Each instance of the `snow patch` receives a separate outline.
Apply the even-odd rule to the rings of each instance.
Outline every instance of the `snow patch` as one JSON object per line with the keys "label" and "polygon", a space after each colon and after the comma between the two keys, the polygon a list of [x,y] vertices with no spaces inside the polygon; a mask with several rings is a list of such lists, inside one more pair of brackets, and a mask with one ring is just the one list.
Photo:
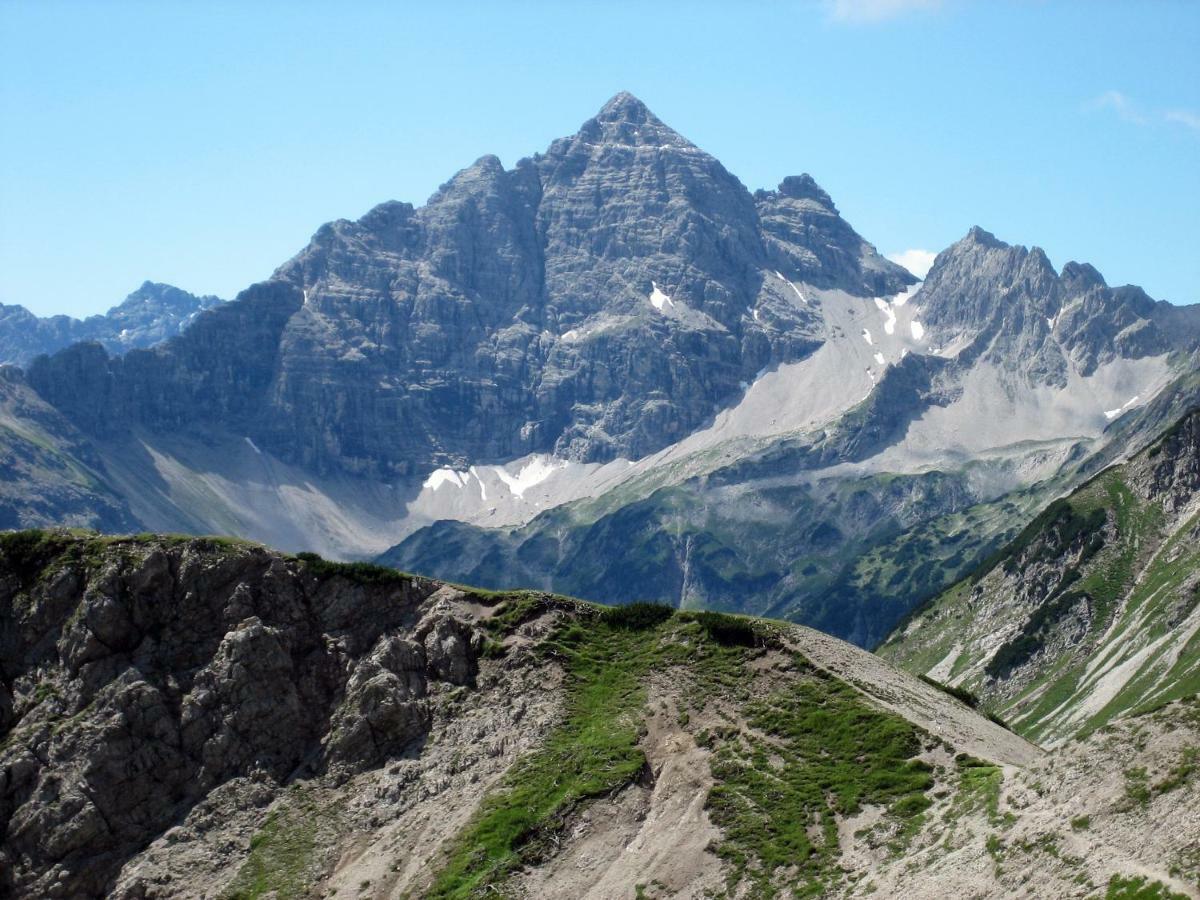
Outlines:
{"label": "snow patch", "polygon": [[485,483],[478,473],[476,466],[471,466],[468,470],[469,474],[479,483],[481,496],[480,497],[481,502],[487,501],[487,492]]}
{"label": "snow patch", "polygon": [[808,302],[801,291],[796,286],[796,285],[782,275],[779,271],[775,271],[774,273],[778,278],[786,283],[794,291],[796,295],[803,303],[807,304]]}
{"label": "snow patch", "polygon": [[910,323],[911,332],[913,339],[919,341],[924,338],[925,330],[923,325],[918,321],[914,319]]}
{"label": "snow patch", "polygon": [[897,319],[896,313],[891,304],[882,298],[877,297],[873,300],[877,308],[885,315],[884,330],[887,335],[893,335]]}
{"label": "snow patch", "polygon": [[668,306],[673,308],[675,304],[671,297],[661,291],[657,284],[652,281],[652,292],[649,299],[656,310],[662,311]]}
{"label": "snow patch", "polygon": [[523,497],[524,492],[547,479],[557,471],[566,467],[566,461],[547,456],[536,456],[521,468],[515,476],[502,467],[496,467],[495,472],[498,478],[506,484],[513,495]]}
{"label": "snow patch", "polygon": [[561,335],[561,340],[568,342],[574,342],[580,337],[578,329],[571,329]]}
{"label": "snow patch", "polygon": [[886,365],[886,360],[882,353],[877,352],[873,355],[875,360],[880,366]]}
{"label": "snow patch", "polygon": [[874,344],[873,339],[869,330],[864,328],[862,332],[862,336],[869,346]]}
{"label": "snow patch", "polygon": [[1123,405],[1113,410],[1105,410],[1104,414],[1107,419],[1111,421],[1133,406],[1139,400],[1139,396],[1135,395]]}
{"label": "snow patch", "polygon": [[258,455],[262,455],[262,451],[257,447],[250,437],[246,436],[244,439],[247,445]]}
{"label": "snow patch", "polygon": [[444,484],[448,483],[460,488],[466,485],[465,474],[448,467],[444,467],[436,470],[430,474],[422,484],[422,488],[435,491]]}
{"label": "snow patch", "polygon": [[759,312],[757,308],[752,310],[753,318],[756,322],[760,321],[760,317]]}

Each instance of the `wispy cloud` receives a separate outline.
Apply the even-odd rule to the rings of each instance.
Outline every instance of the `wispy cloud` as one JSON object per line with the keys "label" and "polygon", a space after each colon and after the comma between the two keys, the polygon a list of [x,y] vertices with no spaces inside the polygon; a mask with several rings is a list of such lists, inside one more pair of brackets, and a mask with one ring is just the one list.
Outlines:
{"label": "wispy cloud", "polygon": [[1170,110],[1164,113],[1165,120],[1169,122],[1182,125],[1190,129],[1200,132],[1200,114],[1192,111],[1175,109],[1177,110]]}
{"label": "wispy cloud", "polygon": [[1147,124],[1149,120],[1129,97],[1117,90],[1109,90],[1090,100],[1086,106],[1089,110],[1110,110],[1114,112],[1125,121],[1137,124]]}
{"label": "wispy cloud", "polygon": [[1158,110],[1145,108],[1123,93],[1116,90],[1108,90],[1089,101],[1084,107],[1089,110],[1106,110],[1115,114],[1125,122],[1142,126],[1156,124],[1181,125],[1193,131],[1200,132],[1200,113],[1184,109]]}
{"label": "wispy cloud", "polygon": [[935,259],[937,253],[927,250],[914,248],[886,255],[889,260],[902,266],[918,278],[924,279]]}
{"label": "wispy cloud", "polygon": [[829,18],[834,21],[854,25],[874,24],[896,18],[912,12],[933,10],[943,5],[943,0],[825,0]]}

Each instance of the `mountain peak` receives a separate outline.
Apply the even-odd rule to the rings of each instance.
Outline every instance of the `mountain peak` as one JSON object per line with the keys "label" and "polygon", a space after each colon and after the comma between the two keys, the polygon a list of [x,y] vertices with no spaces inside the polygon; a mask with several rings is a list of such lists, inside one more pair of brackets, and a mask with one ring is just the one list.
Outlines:
{"label": "mountain peak", "polygon": [[811,175],[805,173],[798,176],[791,176],[785,177],[778,187],[778,194],[794,199],[810,199],[833,211],[837,211],[829,194],[817,184]]}
{"label": "mountain peak", "polygon": [[1064,281],[1068,282],[1078,290],[1085,290],[1095,287],[1106,287],[1107,285],[1101,273],[1091,264],[1071,261],[1067,263],[1063,268],[1061,276]]}
{"label": "mountain peak", "polygon": [[644,103],[634,95],[626,91],[621,91],[607,101],[596,116],[596,120],[603,123],[621,123],[642,124],[659,121]]}
{"label": "mountain peak", "polygon": [[1006,248],[1008,245],[996,238],[995,235],[979,226],[976,225],[971,227],[966,236],[958,242],[960,244],[971,243],[991,248]]}
{"label": "mountain peak", "polygon": [[662,121],[638,98],[627,92],[620,92],[611,98],[594,117],[585,122],[576,137],[589,142],[641,146],[651,146],[692,147],[691,143]]}

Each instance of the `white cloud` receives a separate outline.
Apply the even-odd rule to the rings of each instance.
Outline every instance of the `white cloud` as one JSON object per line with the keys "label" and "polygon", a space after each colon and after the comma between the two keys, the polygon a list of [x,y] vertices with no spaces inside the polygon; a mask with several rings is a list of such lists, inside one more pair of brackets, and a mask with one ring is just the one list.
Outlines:
{"label": "white cloud", "polygon": [[1193,130],[1200,131],[1200,115],[1195,112],[1187,110],[1171,110],[1164,113],[1164,119],[1169,122],[1183,125]]}
{"label": "white cloud", "polygon": [[872,24],[895,18],[915,11],[932,10],[942,6],[942,0],[826,0],[828,15],[832,20],[849,24]]}
{"label": "white cloud", "polygon": [[1091,110],[1104,109],[1113,111],[1123,120],[1137,124],[1146,124],[1148,120],[1131,99],[1121,92],[1116,90],[1109,90],[1090,100],[1086,107]]}
{"label": "white cloud", "polygon": [[936,256],[934,252],[922,249],[909,249],[905,251],[886,255],[889,260],[902,266],[918,278],[923,279],[931,267]]}
{"label": "white cloud", "polygon": [[1089,110],[1107,110],[1113,112],[1124,121],[1142,126],[1165,123],[1175,125],[1181,125],[1194,131],[1200,132],[1200,114],[1194,111],[1185,109],[1159,110],[1146,110],[1128,96],[1117,90],[1109,90],[1090,100],[1084,107]]}

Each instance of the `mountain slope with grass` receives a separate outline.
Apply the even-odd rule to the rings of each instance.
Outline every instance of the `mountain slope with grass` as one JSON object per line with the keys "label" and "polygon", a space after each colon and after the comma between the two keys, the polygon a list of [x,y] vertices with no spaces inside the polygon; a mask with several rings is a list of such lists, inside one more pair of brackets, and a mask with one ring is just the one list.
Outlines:
{"label": "mountain slope with grass", "polygon": [[[1058,895],[1137,886],[1194,897],[1198,866],[1194,829],[1149,824],[1197,822],[1200,788],[1193,773],[1200,718],[1195,702],[1178,702],[1050,756],[944,691],[833,637],[783,623],[640,604],[609,608],[540,592],[489,593],[370,566],[283,555],[233,539],[27,531],[0,536],[0,894],[7,896],[159,898],[176,897],[692,897],[945,896],[945,884],[969,886],[974,896],[1009,896],[1031,881]],[[1112,741],[1118,752],[1096,754],[1097,741]],[[1080,798],[1080,778],[1098,786]]]}
{"label": "mountain slope with grass", "polygon": [[910,670],[976,693],[987,708],[1003,716],[1020,732],[1043,743],[1090,733],[1123,713],[1173,700],[1200,691],[1200,413],[1191,411],[1154,443],[1126,461],[1101,471],[1080,488],[1047,506],[1011,543],[913,617],[880,648],[880,654]]}

